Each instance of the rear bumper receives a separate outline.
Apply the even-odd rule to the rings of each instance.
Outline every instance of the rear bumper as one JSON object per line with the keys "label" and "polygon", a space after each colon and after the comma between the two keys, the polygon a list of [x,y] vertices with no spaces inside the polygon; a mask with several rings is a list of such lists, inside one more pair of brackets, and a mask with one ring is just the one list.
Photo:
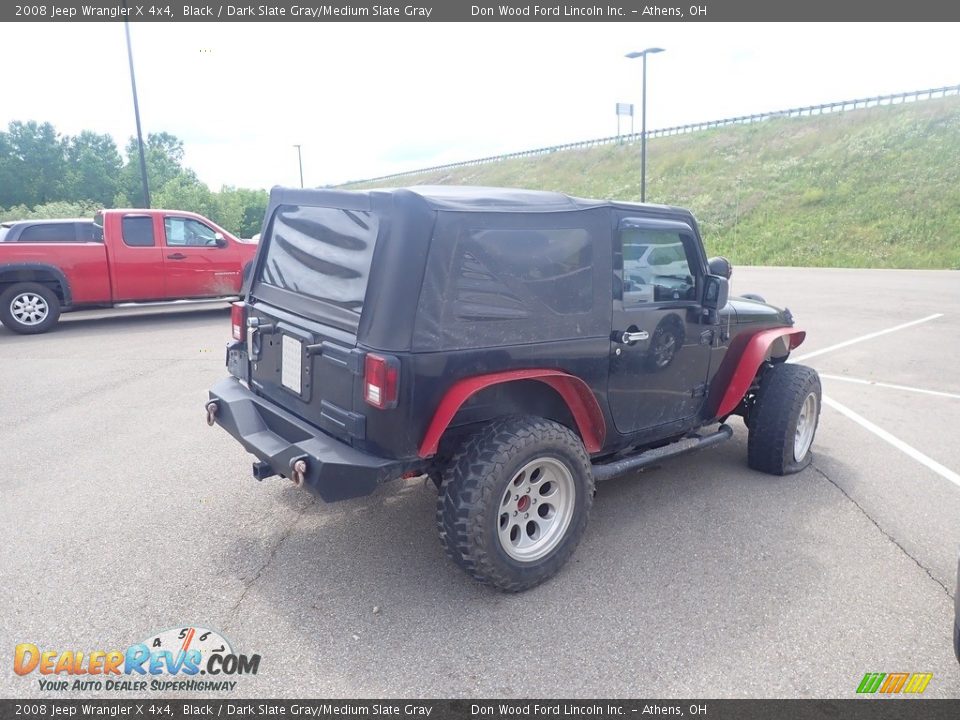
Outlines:
{"label": "rear bumper", "polygon": [[[294,464],[299,460],[307,461],[302,485],[328,502],[367,495],[383,482],[400,476],[405,469],[403,462],[379,457],[359,451],[331,437],[309,424],[253,393],[234,378],[226,378],[209,390],[210,401],[216,403],[215,422],[241,443],[245,449],[262,461],[254,464],[254,475],[260,479],[274,474],[292,478]],[[264,464],[273,472],[265,473]]]}

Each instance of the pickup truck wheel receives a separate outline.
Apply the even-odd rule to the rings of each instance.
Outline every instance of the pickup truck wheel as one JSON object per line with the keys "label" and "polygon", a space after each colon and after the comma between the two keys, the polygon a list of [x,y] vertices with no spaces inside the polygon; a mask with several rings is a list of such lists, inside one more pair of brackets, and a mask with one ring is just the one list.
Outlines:
{"label": "pickup truck wheel", "polygon": [[524,416],[496,420],[463,441],[444,471],[436,517],[441,543],[452,560],[475,579],[507,592],[519,592],[538,585],[556,573],[571,556],[584,532],[593,498],[593,478],[589,458],[579,437],[567,427],[543,418]]}
{"label": "pickup truck wheel", "polygon": [[8,288],[0,297],[0,320],[11,331],[21,334],[39,334],[47,331],[57,323],[60,315],[60,305],[58,297],[49,287],[35,283],[21,283]]}
{"label": "pickup truck wheel", "polygon": [[822,396],[819,376],[813,368],[792,364],[779,364],[768,368],[763,374],[754,406],[750,411],[748,443],[748,464],[753,469],[776,475],[796,473],[805,468],[812,459],[811,448],[818,424]]}

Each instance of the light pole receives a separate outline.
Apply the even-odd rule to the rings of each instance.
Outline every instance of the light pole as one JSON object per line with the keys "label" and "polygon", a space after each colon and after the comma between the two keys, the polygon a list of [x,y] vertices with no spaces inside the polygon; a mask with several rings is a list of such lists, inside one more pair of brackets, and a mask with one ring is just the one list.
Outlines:
{"label": "light pole", "polygon": [[631,52],[625,56],[630,59],[642,58],[643,62],[643,67],[642,71],[643,77],[642,103],[641,154],[641,202],[645,202],[646,151],[646,138],[647,134],[646,127],[646,77],[647,55],[663,52],[664,48],[652,47],[644,50]]}
{"label": "light pole", "polygon": [[[139,154],[139,163],[142,183],[143,203],[144,208],[150,208],[151,204],[148,183],[148,179],[145,156],[145,151],[142,134],[137,91],[133,62],[131,40],[128,20],[124,21],[130,76],[132,89],[137,135]],[[123,7],[127,9],[127,2],[124,0]]]}
{"label": "light pole", "polygon": [[299,144],[292,145],[297,148],[298,153],[298,157],[300,178],[300,187],[303,188],[304,186],[303,175],[302,162],[301,145]]}

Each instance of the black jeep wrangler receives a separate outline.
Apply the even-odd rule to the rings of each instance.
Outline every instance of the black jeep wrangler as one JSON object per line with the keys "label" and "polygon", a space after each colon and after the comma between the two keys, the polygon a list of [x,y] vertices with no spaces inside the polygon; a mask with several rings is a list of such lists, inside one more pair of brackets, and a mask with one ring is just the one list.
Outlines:
{"label": "black jeep wrangler", "polygon": [[571,555],[585,529],[596,482],[731,437],[727,416],[742,415],[749,429],[748,465],[774,475],[795,472],[809,464],[822,393],[815,370],[783,361],[804,338],[788,313],[754,299],[728,299],[729,262],[706,259],[695,218],[681,208],[579,199],[548,192],[464,187],[358,191],[273,189],[244,303],[234,304],[227,364],[231,376],[210,389],[207,422],[219,424],[257,458],[252,472],[258,480],[279,474],[331,501],[369,494],[387,479],[428,475],[439,487],[436,519],[442,544],[451,558],[474,578],[510,592],[531,588],[554,574]]}

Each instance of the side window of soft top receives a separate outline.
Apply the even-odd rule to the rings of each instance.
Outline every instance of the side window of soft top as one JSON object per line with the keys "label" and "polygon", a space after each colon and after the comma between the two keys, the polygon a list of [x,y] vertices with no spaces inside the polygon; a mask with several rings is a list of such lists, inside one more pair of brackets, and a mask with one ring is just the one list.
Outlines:
{"label": "side window of soft top", "polygon": [[554,313],[573,314],[590,312],[593,307],[593,241],[587,228],[530,227],[526,228],[469,228],[461,242],[462,256],[456,290],[462,313],[477,318],[498,314],[505,299],[510,298],[516,307],[511,317],[527,316],[530,310],[528,304],[531,299],[539,302]]}

